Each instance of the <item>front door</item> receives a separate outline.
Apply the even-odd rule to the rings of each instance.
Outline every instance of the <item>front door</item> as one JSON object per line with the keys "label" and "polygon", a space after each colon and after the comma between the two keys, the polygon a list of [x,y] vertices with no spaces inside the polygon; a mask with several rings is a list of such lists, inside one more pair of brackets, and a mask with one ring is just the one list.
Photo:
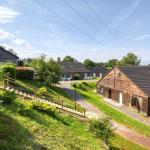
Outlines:
{"label": "front door", "polygon": [[123,95],[120,91],[119,96],[119,103],[121,107],[123,103]]}
{"label": "front door", "polygon": [[108,98],[111,99],[112,97],[112,93],[110,88],[108,91]]}

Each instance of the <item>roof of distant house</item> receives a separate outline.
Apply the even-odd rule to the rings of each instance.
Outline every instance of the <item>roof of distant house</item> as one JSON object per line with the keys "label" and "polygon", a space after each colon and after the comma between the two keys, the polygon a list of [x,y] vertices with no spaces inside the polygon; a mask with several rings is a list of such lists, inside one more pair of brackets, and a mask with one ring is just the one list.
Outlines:
{"label": "roof of distant house", "polygon": [[106,73],[108,70],[104,67],[101,65],[97,65],[93,67],[90,69],[90,72],[94,72],[93,73],[99,70]]}
{"label": "roof of distant house", "polygon": [[12,53],[6,50],[2,47],[0,47],[0,51],[2,51],[8,54],[9,56],[5,55],[4,57],[4,55],[0,55],[0,59],[9,59],[10,57],[11,55],[11,57],[15,59],[19,59],[19,57]]}
{"label": "roof of distant house", "polygon": [[59,63],[64,73],[86,73],[90,72],[82,63],[78,62],[62,62],[60,63]]}

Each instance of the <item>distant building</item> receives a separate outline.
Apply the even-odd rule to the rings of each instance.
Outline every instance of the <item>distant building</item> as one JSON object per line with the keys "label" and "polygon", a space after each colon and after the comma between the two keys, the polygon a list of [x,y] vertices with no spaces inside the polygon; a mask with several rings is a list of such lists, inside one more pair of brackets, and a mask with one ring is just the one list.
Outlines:
{"label": "distant building", "polygon": [[99,93],[106,97],[116,101],[121,107],[121,105],[125,105],[136,109],[138,112],[142,112],[146,114],[148,116],[150,116],[150,67],[148,66],[139,66],[134,67],[116,67],[109,71],[103,78],[98,81],[97,85],[97,89],[98,93]]}
{"label": "distant building", "polygon": [[69,80],[74,79],[78,77],[80,78],[78,79],[89,79],[90,77],[90,72],[82,63],[76,62],[63,62],[59,63],[59,64],[62,70],[61,80]]}
{"label": "distant building", "polygon": [[97,77],[103,77],[108,71],[106,68],[101,65],[97,65],[93,67],[90,69],[91,76],[94,78]]}
{"label": "distant building", "polygon": [[6,63],[7,62],[18,64],[19,57],[14,54],[13,54],[10,52],[6,50],[2,47],[0,47],[0,62]]}

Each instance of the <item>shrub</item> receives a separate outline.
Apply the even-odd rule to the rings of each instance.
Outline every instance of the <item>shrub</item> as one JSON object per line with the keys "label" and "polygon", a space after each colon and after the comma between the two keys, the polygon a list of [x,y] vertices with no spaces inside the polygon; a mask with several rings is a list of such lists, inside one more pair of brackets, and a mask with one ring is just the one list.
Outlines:
{"label": "shrub", "polygon": [[31,101],[27,101],[29,102],[19,103],[19,107],[18,112],[20,115],[27,116],[31,116],[32,113],[31,113],[33,106],[33,102]]}
{"label": "shrub", "polygon": [[75,74],[72,78],[72,80],[80,80],[81,79],[80,76],[81,75]]}
{"label": "shrub", "polygon": [[57,111],[54,107],[47,105],[49,104],[43,103],[34,103],[33,105],[33,109],[34,109],[41,112],[45,113],[55,118],[57,115]]}
{"label": "shrub", "polygon": [[38,97],[45,98],[45,94],[47,93],[47,88],[43,87],[42,87],[38,89],[37,94]]}
{"label": "shrub", "polygon": [[11,78],[15,79],[16,77],[16,67],[14,65],[10,64],[4,64],[6,65],[2,65],[0,68],[0,75],[3,76],[4,75],[5,76],[9,76]]}
{"label": "shrub", "polygon": [[31,67],[17,67],[16,70],[16,77],[19,79],[26,79],[30,80],[34,79],[34,69]]}
{"label": "shrub", "polygon": [[113,135],[113,131],[111,122],[109,118],[108,117],[104,117],[106,118],[102,118],[97,120],[92,120],[90,124],[90,132],[94,133],[94,135],[98,138],[99,138],[105,142],[107,144],[109,144],[110,140],[110,139]]}
{"label": "shrub", "polygon": [[9,104],[13,102],[16,98],[16,94],[14,92],[6,91],[1,91],[0,94],[0,101],[1,99],[2,103]]}

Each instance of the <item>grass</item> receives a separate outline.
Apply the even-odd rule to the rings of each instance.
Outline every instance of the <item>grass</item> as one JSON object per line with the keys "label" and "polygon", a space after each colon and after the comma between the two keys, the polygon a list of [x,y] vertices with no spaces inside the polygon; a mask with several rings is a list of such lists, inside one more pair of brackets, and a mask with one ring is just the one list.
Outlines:
{"label": "grass", "polygon": [[61,114],[56,112],[57,115],[49,115],[46,113],[42,112],[32,109],[27,113],[23,114],[18,111],[20,105],[23,105],[24,107],[28,107],[27,101],[17,99],[14,103],[8,105],[4,105],[0,104],[0,149],[7,150],[16,150],[20,149],[24,150],[26,149],[47,150],[45,149],[54,150],[52,149],[59,150],[61,149],[66,150],[80,150],[84,149],[89,150],[99,150],[103,149],[102,142],[94,137],[91,133],[88,132],[88,123],[82,121],[82,123],[78,118],[74,118],[67,114]]}
{"label": "grass", "polygon": [[94,92],[95,83],[78,83],[77,86],[77,92],[90,103],[94,105],[100,110],[110,117],[115,121],[121,124],[138,132],[150,137],[150,126],[146,125],[143,123],[136,120],[113,108],[105,102],[103,100],[101,96],[95,93]]}
{"label": "grass", "polygon": [[146,149],[142,147],[127,140],[126,140],[120,136],[119,135],[115,135],[111,140],[112,147],[111,145],[110,149],[113,150],[146,150]]}
{"label": "grass", "polygon": [[[74,101],[72,100],[71,99],[62,89],[54,85],[50,85],[48,86],[43,83],[40,82],[36,80],[18,80],[16,81],[20,84],[19,85],[15,85],[20,89],[21,89],[26,92],[32,94],[36,93],[37,89],[42,87],[46,87],[48,91],[46,95],[46,99],[59,104],[61,105],[62,103],[62,99],[63,101],[63,105],[70,108],[75,109]],[[77,110],[81,112],[83,112],[84,111],[82,107],[79,105],[77,105]]]}
{"label": "grass", "polygon": [[[34,109],[34,107],[31,107],[31,102],[30,102],[19,97],[13,103],[5,105],[1,103],[0,104],[0,149],[7,150],[16,150],[20,149],[24,150],[29,149],[44,150],[48,149],[51,150],[55,149],[56,150],[61,150],[59,149],[68,150],[99,150],[104,149],[101,140],[95,138],[93,134],[89,133],[88,129],[89,129],[89,121],[80,120],[68,114],[63,114],[52,108],[49,114],[47,111],[41,111],[41,109]],[[117,150],[121,149],[128,150],[143,150],[145,149],[119,136],[116,136],[111,139],[111,150]],[[37,105],[40,106],[40,103]]]}

